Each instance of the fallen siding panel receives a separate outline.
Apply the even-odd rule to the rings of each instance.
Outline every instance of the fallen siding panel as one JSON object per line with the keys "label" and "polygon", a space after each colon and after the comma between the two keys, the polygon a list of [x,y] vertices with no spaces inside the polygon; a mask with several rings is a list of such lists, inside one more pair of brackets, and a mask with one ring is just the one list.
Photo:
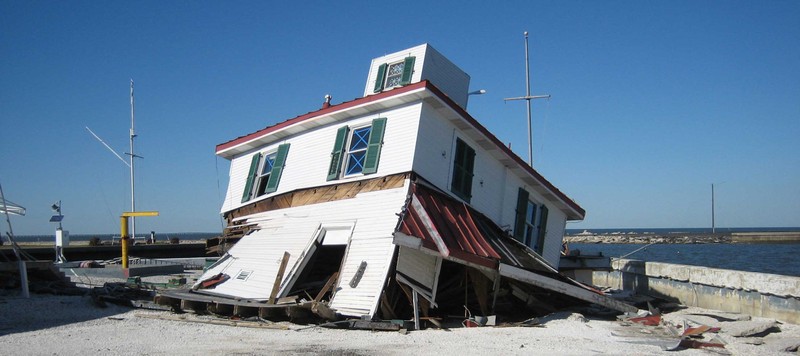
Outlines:
{"label": "fallen siding panel", "polygon": [[606,296],[580,287],[543,276],[539,274],[515,267],[504,264],[500,264],[500,272],[501,276],[505,277],[564,294],[586,301],[624,312],[638,312],[637,308]]}

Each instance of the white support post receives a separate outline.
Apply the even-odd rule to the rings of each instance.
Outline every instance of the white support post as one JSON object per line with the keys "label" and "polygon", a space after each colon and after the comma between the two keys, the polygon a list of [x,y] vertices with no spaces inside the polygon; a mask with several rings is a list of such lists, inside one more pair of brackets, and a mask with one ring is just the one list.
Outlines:
{"label": "white support post", "polygon": [[19,265],[21,284],[21,288],[22,296],[27,299],[30,298],[29,286],[28,282],[27,269],[26,262],[22,260],[19,260]]}

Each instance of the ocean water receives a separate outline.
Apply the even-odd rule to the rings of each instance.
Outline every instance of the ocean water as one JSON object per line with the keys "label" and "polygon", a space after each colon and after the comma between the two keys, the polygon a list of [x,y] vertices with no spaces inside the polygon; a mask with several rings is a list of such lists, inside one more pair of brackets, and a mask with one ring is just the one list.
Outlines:
{"label": "ocean water", "polygon": [[[221,233],[191,232],[181,233],[157,233],[155,235],[157,241],[168,241],[172,238],[177,238],[182,241],[197,240],[204,240],[210,238],[216,237],[221,235]],[[102,241],[110,241],[113,239],[119,239],[119,233],[115,234],[70,234],[69,237],[70,241],[89,241],[93,238],[97,237]],[[29,235],[15,236],[15,240],[18,242],[55,242],[55,234],[51,235]],[[137,232],[136,241],[149,237],[149,230],[145,233]],[[4,241],[8,240],[4,236]]]}
{"label": "ocean water", "polygon": [[[574,235],[586,231],[597,235],[608,234],[678,234],[682,233],[691,234],[711,234],[713,229],[709,228],[614,228],[592,229],[565,229],[565,235]],[[714,233],[721,234],[727,234],[737,232],[795,232],[800,231],[800,227],[749,227],[727,228],[717,227]]]}
{"label": "ocean water", "polygon": [[[631,259],[708,267],[794,276],[800,276],[800,243],[786,244],[656,244],[648,246],[644,244],[595,244],[571,243],[570,250],[579,250],[584,254],[594,254],[601,253],[606,256],[619,257],[634,253],[625,258]],[[640,247],[642,250],[635,252]]]}

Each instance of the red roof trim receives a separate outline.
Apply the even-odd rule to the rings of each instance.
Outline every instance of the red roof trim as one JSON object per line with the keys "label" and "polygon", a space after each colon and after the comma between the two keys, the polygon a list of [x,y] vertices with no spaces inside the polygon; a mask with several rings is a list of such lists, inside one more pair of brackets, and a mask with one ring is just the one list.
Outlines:
{"label": "red roof trim", "polygon": [[220,152],[243,143],[250,141],[292,125],[320,116],[334,112],[343,110],[368,103],[409,92],[417,89],[429,87],[429,81],[420,81],[422,82],[412,84],[376,94],[335,105],[292,118],[274,125],[218,145],[216,147],[216,154]]}
{"label": "red roof trim", "polygon": [[432,85],[426,85],[426,87],[466,120],[469,123],[488,138],[500,149],[530,174],[538,181],[544,185],[577,212],[582,219],[585,215],[585,210],[559,190],[542,176],[531,166],[507,147],[498,139],[460,106],[453,101],[448,96]]}

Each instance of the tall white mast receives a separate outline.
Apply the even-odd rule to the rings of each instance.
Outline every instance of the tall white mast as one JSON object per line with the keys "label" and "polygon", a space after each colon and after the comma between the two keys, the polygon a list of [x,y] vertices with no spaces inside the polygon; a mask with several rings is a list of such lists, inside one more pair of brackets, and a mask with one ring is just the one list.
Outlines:
{"label": "tall white mast", "polygon": [[521,97],[509,98],[504,99],[504,101],[515,100],[527,100],[527,125],[529,158],[528,162],[531,167],[533,167],[533,156],[532,133],[531,104],[531,99],[536,99],[545,98],[549,99],[551,95],[543,95],[531,96],[530,91],[529,57],[528,42],[528,32],[524,31],[525,45],[525,61],[526,67],[525,71],[526,77],[526,96]]}
{"label": "tall white mast", "polygon": [[[134,128],[135,118],[134,82],[132,78],[130,81],[130,96],[131,116],[130,139],[130,153],[127,154],[130,156],[130,175],[131,197],[131,212],[136,212],[135,203],[135,178],[134,158],[139,157],[134,154],[134,139],[136,136]],[[133,238],[135,239],[136,231],[135,217],[133,217],[131,224]]]}

